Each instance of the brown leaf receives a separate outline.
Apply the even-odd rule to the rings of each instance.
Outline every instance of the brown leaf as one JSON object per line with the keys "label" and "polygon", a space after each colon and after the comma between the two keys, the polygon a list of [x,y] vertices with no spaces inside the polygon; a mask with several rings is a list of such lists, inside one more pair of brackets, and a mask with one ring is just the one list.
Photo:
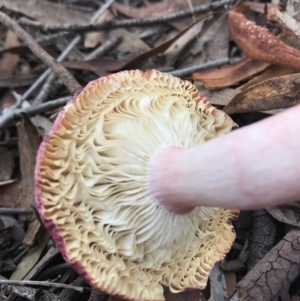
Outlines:
{"label": "brown leaf", "polygon": [[233,272],[224,272],[226,284],[228,296],[232,296],[236,289],[236,285],[237,281],[236,278],[236,274]]}
{"label": "brown leaf", "polygon": [[32,0],[28,1],[20,0],[10,0],[3,3],[4,8],[24,15],[31,18],[41,22],[46,25],[72,24],[85,24],[89,22],[89,16],[80,12],[68,8],[58,3],[54,3],[49,1],[39,0]]}
{"label": "brown leaf", "polygon": [[293,18],[286,12],[282,12],[277,9],[273,8],[274,9],[269,10],[267,15],[267,19],[270,21],[278,23],[280,26],[285,35],[290,36],[293,40],[294,41],[295,40],[299,42],[300,38],[300,23],[298,22]]}
{"label": "brown leaf", "polygon": [[153,17],[157,17],[172,13],[172,12],[179,11],[186,8],[189,8],[189,2],[192,6],[199,4],[199,0],[186,1],[188,0],[166,0],[161,2],[150,5],[146,7],[139,8],[135,8],[128,6],[115,2],[113,3],[112,7],[122,14],[128,17],[141,19],[146,18]]}
{"label": "brown leaf", "polygon": [[292,47],[287,45],[278,38],[269,32],[268,29],[261,27],[249,20],[242,14],[232,10],[229,14],[229,19],[231,34],[233,39],[244,52],[251,58],[261,61],[285,67],[289,68],[296,71],[300,71],[300,51]]}
{"label": "brown leaf", "polygon": [[240,91],[244,90],[251,86],[259,83],[266,80],[282,76],[288,75],[294,73],[294,71],[290,69],[281,67],[280,66],[270,65],[269,67],[260,74],[251,79],[246,83],[238,87],[237,90]]}
{"label": "brown leaf", "polygon": [[113,72],[117,69],[121,69],[126,63],[118,60],[116,60],[109,58],[97,58],[97,59],[86,61],[68,61],[62,62],[62,65],[67,68],[72,69],[91,71],[98,75],[99,77],[104,76],[106,76]]}
{"label": "brown leaf", "polygon": [[[123,70],[128,70],[136,68],[138,68],[142,69],[142,68],[147,61],[148,60],[153,57],[163,53],[165,51],[178,39],[188,31],[194,24],[195,23],[192,23],[174,37],[173,38],[158,46],[134,58],[123,66],[122,69],[114,70],[115,72]],[[148,62],[147,66],[148,68],[152,67],[151,63],[149,64]]]}
{"label": "brown leaf", "polygon": [[21,120],[17,125],[19,141],[20,162],[23,186],[22,189],[22,202],[21,206],[27,208],[31,206],[31,205],[35,206],[35,190],[34,175],[36,159],[37,152],[40,144],[41,140],[38,135],[37,131],[26,114],[21,114]]}
{"label": "brown leaf", "polygon": [[20,181],[4,185],[0,185],[0,191],[1,199],[0,203],[1,207],[7,207],[12,208],[21,206],[21,200],[22,182]]}
{"label": "brown leaf", "polygon": [[[87,48],[93,48],[97,46],[99,44],[104,42],[106,38],[107,34],[105,31],[97,31],[99,32],[94,32],[88,33],[85,35],[84,42],[84,47]],[[100,23],[112,20],[114,17],[114,15],[108,10],[107,10],[100,16],[96,23]]]}
{"label": "brown leaf", "polygon": [[[20,57],[20,55],[7,52],[2,57],[0,61],[0,73],[3,77],[3,75],[9,76],[12,75],[15,71],[17,67]],[[20,46],[20,42],[18,40],[16,36],[13,32],[9,30],[7,33],[5,43],[5,47],[3,48],[7,49]]]}
{"label": "brown leaf", "polygon": [[267,3],[249,2],[245,2],[244,1],[243,6],[247,7],[254,12],[256,12],[261,14],[265,14],[265,9],[267,5],[267,11],[268,11],[273,8],[278,8],[278,4],[272,3]]}
{"label": "brown leaf", "polygon": [[226,106],[232,99],[236,94],[236,89],[228,89],[230,88],[225,89],[212,91],[207,89],[203,87],[201,83],[197,82],[194,82],[194,84],[201,95],[202,95],[207,99],[208,99],[211,104],[215,106]]}
{"label": "brown leaf", "polygon": [[14,163],[14,158],[12,152],[7,149],[4,147],[0,146],[0,167],[1,165],[0,174],[0,181],[5,181],[11,179],[11,177],[13,173],[15,164]]}
{"label": "brown leaf", "polygon": [[286,108],[293,106],[300,102],[300,91],[299,87],[300,83],[300,74],[295,74],[274,78],[249,87],[249,88],[237,94],[231,101],[223,110],[228,114],[251,112],[264,111]]}
{"label": "brown leaf", "polygon": [[266,208],[266,209],[274,218],[283,223],[298,227],[300,226],[300,203],[296,202],[296,203],[289,204],[281,206],[270,208]]}
{"label": "brown leaf", "polygon": [[266,69],[270,64],[248,58],[244,59],[231,65],[226,66],[221,68],[208,71],[198,72],[193,74],[193,80],[201,81],[204,86],[208,89],[217,89],[229,87],[237,84],[240,82],[245,80]]}

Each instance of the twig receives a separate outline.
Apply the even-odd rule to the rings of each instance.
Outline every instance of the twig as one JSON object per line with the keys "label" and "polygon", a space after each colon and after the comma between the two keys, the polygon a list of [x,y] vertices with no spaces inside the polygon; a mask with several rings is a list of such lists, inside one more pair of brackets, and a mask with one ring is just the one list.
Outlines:
{"label": "twig", "polygon": [[91,60],[101,56],[108,52],[110,50],[117,46],[121,41],[122,39],[122,37],[110,37],[112,38],[106,41],[90,53],[89,54],[85,56],[84,60]]}
{"label": "twig", "polygon": [[[36,97],[33,102],[34,105],[42,103],[47,97],[50,90],[51,85],[55,78],[55,76],[51,76],[51,70],[49,69],[44,72],[36,82],[36,83],[31,86],[24,94],[22,98],[22,100],[26,99],[45,79],[49,76],[48,80],[47,81],[43,87],[40,92]],[[63,51],[57,59],[58,63],[64,60],[67,56],[73,49],[81,40],[81,36],[77,35],[69,44],[67,48]],[[115,0],[110,0],[107,2],[97,11],[96,12],[91,19],[92,24],[96,22],[99,18],[111,5]]]}
{"label": "twig", "polygon": [[26,286],[24,285],[33,286],[42,286],[55,287],[59,288],[70,289],[75,290],[79,292],[83,292],[85,288],[71,285],[67,285],[65,284],[52,282],[46,281],[35,281],[19,280],[21,281],[15,280],[1,280],[0,278],[0,285],[4,285],[2,284],[9,285],[17,285]]}
{"label": "twig", "polygon": [[20,119],[21,113],[25,113],[30,116],[32,116],[36,114],[42,113],[46,111],[56,109],[63,106],[67,103],[70,98],[71,97],[64,97],[54,100],[50,101],[46,103],[26,108],[22,109],[16,109],[8,112],[4,115],[0,117],[0,130],[2,129],[10,123],[14,121],[16,121]]}
{"label": "twig", "polygon": [[32,214],[34,211],[32,209],[28,208],[14,208],[0,207],[0,213],[1,215],[5,215],[22,214]]}
{"label": "twig", "polygon": [[79,92],[82,87],[77,81],[67,70],[67,69],[62,66],[50,55],[42,48],[39,45],[30,34],[23,29],[12,19],[4,13],[0,11],[0,22],[3,24],[15,33],[17,37],[23,41],[39,59],[45,63],[61,80],[65,85],[71,94],[75,94]]}
{"label": "twig", "polygon": [[[25,25],[36,27],[48,32],[65,31],[87,32],[90,31],[101,31],[101,30],[118,28],[153,25],[155,24],[159,24],[176,20],[190,16],[196,14],[205,13],[211,10],[215,10],[220,8],[227,4],[234,2],[236,0],[222,0],[203,5],[195,6],[193,10],[187,9],[174,13],[164,16],[145,19],[116,20],[107,21],[99,24],[77,25],[62,25],[56,26],[50,25],[46,25],[39,23],[25,23]],[[20,22],[20,23],[24,24],[24,21]]]}
{"label": "twig", "polygon": [[229,58],[224,58],[220,59],[212,61],[198,65],[190,67],[167,72],[168,73],[174,76],[183,77],[191,74],[195,72],[204,70],[212,68],[220,67],[230,62]]}

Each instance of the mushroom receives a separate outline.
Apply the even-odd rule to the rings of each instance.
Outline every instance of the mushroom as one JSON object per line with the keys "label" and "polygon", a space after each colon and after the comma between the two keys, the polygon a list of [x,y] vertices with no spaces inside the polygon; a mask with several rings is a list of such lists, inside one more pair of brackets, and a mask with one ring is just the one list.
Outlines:
{"label": "mushroom", "polygon": [[235,236],[231,221],[237,217],[239,211],[214,207],[195,207],[181,215],[170,212],[158,202],[152,193],[149,174],[155,154],[161,149],[172,146],[179,148],[190,148],[204,143],[230,131],[235,124],[224,112],[212,107],[206,99],[202,97],[191,83],[155,70],[144,72],[136,70],[121,72],[93,81],[78,95],[73,98],[59,114],[51,131],[39,148],[36,170],[36,200],[41,219],[55,241],[65,260],[94,287],[113,295],[132,300],[164,300],[163,286],[168,286],[173,293],[191,289],[202,289],[206,287],[209,274],[216,262],[222,260],[230,249]]}

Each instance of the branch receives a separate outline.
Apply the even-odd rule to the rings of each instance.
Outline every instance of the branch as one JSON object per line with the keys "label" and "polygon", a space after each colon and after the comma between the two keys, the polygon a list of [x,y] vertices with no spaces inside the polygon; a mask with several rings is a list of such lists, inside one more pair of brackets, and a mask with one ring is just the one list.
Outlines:
{"label": "branch", "polygon": [[41,113],[46,112],[46,111],[56,109],[66,104],[70,98],[71,97],[63,97],[65,98],[61,98],[54,100],[38,105],[22,109],[17,109],[9,111],[4,115],[0,117],[0,130],[2,129],[10,123],[14,121],[16,121],[20,119],[22,113],[25,113],[30,116]]}
{"label": "branch", "polygon": [[105,22],[99,24],[77,25],[63,25],[55,26],[40,24],[42,23],[21,21],[19,22],[28,26],[37,27],[45,31],[51,32],[62,31],[74,31],[78,32],[99,31],[109,29],[139,26],[144,26],[164,23],[184,18],[193,15],[198,14],[205,13],[212,10],[216,10],[223,7],[225,5],[234,2],[234,0],[220,0],[222,1],[217,1],[210,4],[195,6],[192,11],[190,8],[174,13],[165,16],[148,18],[149,19],[141,19],[119,20],[113,20]]}
{"label": "branch", "polygon": [[75,78],[67,71],[67,69],[62,66],[50,55],[36,42],[32,36],[23,29],[17,23],[4,13],[0,11],[0,22],[15,33],[17,37],[25,43],[31,50],[35,55],[37,57],[49,67],[58,77],[64,84],[72,95],[78,93],[82,88]]}

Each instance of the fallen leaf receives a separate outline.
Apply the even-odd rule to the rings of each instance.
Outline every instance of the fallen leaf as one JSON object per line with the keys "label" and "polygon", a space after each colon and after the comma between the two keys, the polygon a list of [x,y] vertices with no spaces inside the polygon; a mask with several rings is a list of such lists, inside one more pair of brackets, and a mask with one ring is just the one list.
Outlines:
{"label": "fallen leaf", "polygon": [[109,31],[108,36],[109,39],[113,37],[116,38],[120,38],[122,39],[120,43],[118,44],[117,51],[121,53],[121,56],[118,55],[117,58],[121,60],[125,60],[127,61],[140,54],[149,51],[151,48],[143,41],[137,36],[127,30],[123,29],[117,29]]}
{"label": "fallen leaf", "polygon": [[212,70],[194,73],[192,76],[194,80],[201,81],[204,86],[208,89],[219,89],[229,87],[237,84],[242,81],[244,81],[250,78],[256,74],[261,72],[267,68],[270,64],[259,61],[256,61],[249,58],[245,58],[238,62],[221,68]]}
{"label": "fallen leaf", "polygon": [[242,14],[232,10],[229,14],[230,31],[234,40],[238,45],[246,54],[248,56],[253,59],[289,68],[296,71],[300,71],[300,51],[286,44],[268,31],[268,29],[261,27],[249,20]]}
{"label": "fallen leaf", "polygon": [[281,206],[270,208],[266,208],[266,209],[274,218],[283,223],[294,226],[299,227],[300,225],[300,203],[296,201],[296,203],[289,204]]}
{"label": "fallen leaf", "polygon": [[193,0],[189,1],[185,0],[166,0],[159,3],[155,3],[150,5],[146,7],[139,8],[135,8],[128,6],[115,2],[113,3],[112,7],[122,14],[128,17],[135,18],[143,19],[144,18],[164,16],[164,15],[168,14],[185,9],[190,7],[192,11],[192,9],[189,5],[191,4],[192,6],[199,5],[199,0]]}
{"label": "fallen leaf", "polygon": [[292,74],[267,80],[255,85],[251,86],[245,90],[238,93],[224,109],[227,114],[264,111],[287,108],[295,105],[300,103],[300,74]]}
{"label": "fallen leaf", "polygon": [[236,89],[228,89],[230,88],[220,90],[212,91],[207,89],[199,82],[194,82],[194,84],[201,95],[203,95],[212,105],[217,106],[226,106],[232,99],[236,94]]}
{"label": "fallen leaf", "polygon": [[246,7],[247,7],[252,11],[261,14],[265,14],[265,10],[267,6],[267,11],[271,10],[273,8],[278,8],[278,4],[274,3],[267,3],[249,2],[243,2],[243,6]]}
{"label": "fallen leaf", "polygon": [[237,281],[236,278],[236,274],[232,272],[224,272],[226,284],[228,296],[231,297],[229,296],[233,295],[236,290],[236,285]]}
{"label": "fallen leaf", "polygon": [[22,280],[35,265],[38,261],[49,240],[50,236],[43,227],[40,234],[40,239],[36,245],[25,255],[12,274],[10,278],[10,280]]}
{"label": "fallen leaf", "polygon": [[0,205],[3,207],[7,207],[12,208],[21,206],[21,200],[22,182],[20,181],[4,185],[0,185],[0,192],[1,198]]}
{"label": "fallen leaf", "polygon": [[[14,73],[18,65],[19,59],[20,59],[20,55],[19,54],[15,54],[8,52],[6,52],[2,57],[0,61],[0,73],[1,75],[10,76]],[[13,32],[9,30],[7,33],[5,42],[4,49],[7,49],[20,46],[20,42],[16,36]]]}
{"label": "fallen leaf", "polygon": [[277,9],[273,8],[268,11],[267,18],[270,21],[278,23],[285,34],[299,41],[300,39],[300,23],[298,22],[293,18],[286,12],[282,12]]}
{"label": "fallen leaf", "polygon": [[[107,32],[105,31],[97,31],[99,32],[94,32],[88,33],[85,35],[84,42],[84,47],[87,48],[93,48],[97,46],[99,44],[104,42],[106,38],[107,34]],[[114,15],[108,10],[106,10],[99,18],[96,23],[100,23],[112,20],[114,17]]]}
{"label": "fallen leaf", "polygon": [[49,1],[39,0],[32,0],[28,1],[20,0],[10,0],[8,1],[4,1],[3,6],[7,9],[24,15],[33,19],[41,22],[45,25],[49,25],[78,24],[87,24],[89,21],[89,16],[80,12],[70,9],[63,5],[58,3],[54,3]]}
{"label": "fallen leaf", "polygon": [[1,165],[0,174],[0,181],[6,181],[11,179],[14,169],[15,166],[14,161],[14,157],[11,151],[10,152],[7,148],[0,146],[0,167]]}
{"label": "fallen leaf", "polygon": [[119,60],[117,60],[110,58],[99,58],[95,59],[86,61],[85,60],[79,61],[67,61],[60,63],[65,67],[71,69],[84,70],[93,72],[99,76],[99,77],[104,76],[111,74],[114,70],[121,69],[126,63]]}
{"label": "fallen leaf", "polygon": [[216,264],[212,270],[209,277],[210,281],[210,291],[211,295],[208,301],[216,301],[214,300],[223,301],[228,300],[228,295],[226,287],[226,282],[224,273],[220,268],[219,264]]}
{"label": "fallen leaf", "polygon": [[17,125],[19,141],[20,162],[22,178],[22,202],[21,206],[28,209],[31,205],[35,206],[35,190],[34,175],[37,152],[41,141],[36,129],[29,119],[26,114],[21,114],[21,120]]}
{"label": "fallen leaf", "polygon": [[228,52],[230,36],[228,21],[228,17],[226,13],[216,20],[205,30],[201,36],[193,46],[191,50],[192,55],[196,55],[202,53],[203,62],[211,60],[214,60],[228,56]]}
{"label": "fallen leaf", "polygon": [[7,215],[0,215],[0,230],[9,228],[9,233],[12,238],[17,242],[21,242],[24,238],[25,237],[25,233],[23,229],[17,220],[11,216]]}
{"label": "fallen leaf", "polygon": [[246,83],[237,87],[237,91],[241,91],[246,89],[251,86],[259,83],[266,80],[282,76],[288,75],[294,73],[294,71],[290,69],[281,67],[280,66],[270,65],[269,67],[260,74],[256,76],[251,79]]}
{"label": "fallen leaf", "polygon": [[[188,31],[193,25],[193,23],[187,27],[171,39],[156,47],[134,58],[123,66],[121,69],[115,70],[114,69],[115,72],[123,70],[128,70],[136,68],[142,69],[144,68],[146,64],[148,69],[153,68],[154,68],[154,65],[161,65],[161,60],[159,60],[159,64],[157,64],[157,58],[160,55],[165,51],[178,39]],[[154,57],[154,62],[149,62],[147,61]]]}
{"label": "fallen leaf", "polygon": [[207,16],[198,20],[186,31],[167,48],[161,56],[163,60],[165,66],[169,66],[173,64],[178,56],[189,43],[193,40],[200,34],[204,21]]}

